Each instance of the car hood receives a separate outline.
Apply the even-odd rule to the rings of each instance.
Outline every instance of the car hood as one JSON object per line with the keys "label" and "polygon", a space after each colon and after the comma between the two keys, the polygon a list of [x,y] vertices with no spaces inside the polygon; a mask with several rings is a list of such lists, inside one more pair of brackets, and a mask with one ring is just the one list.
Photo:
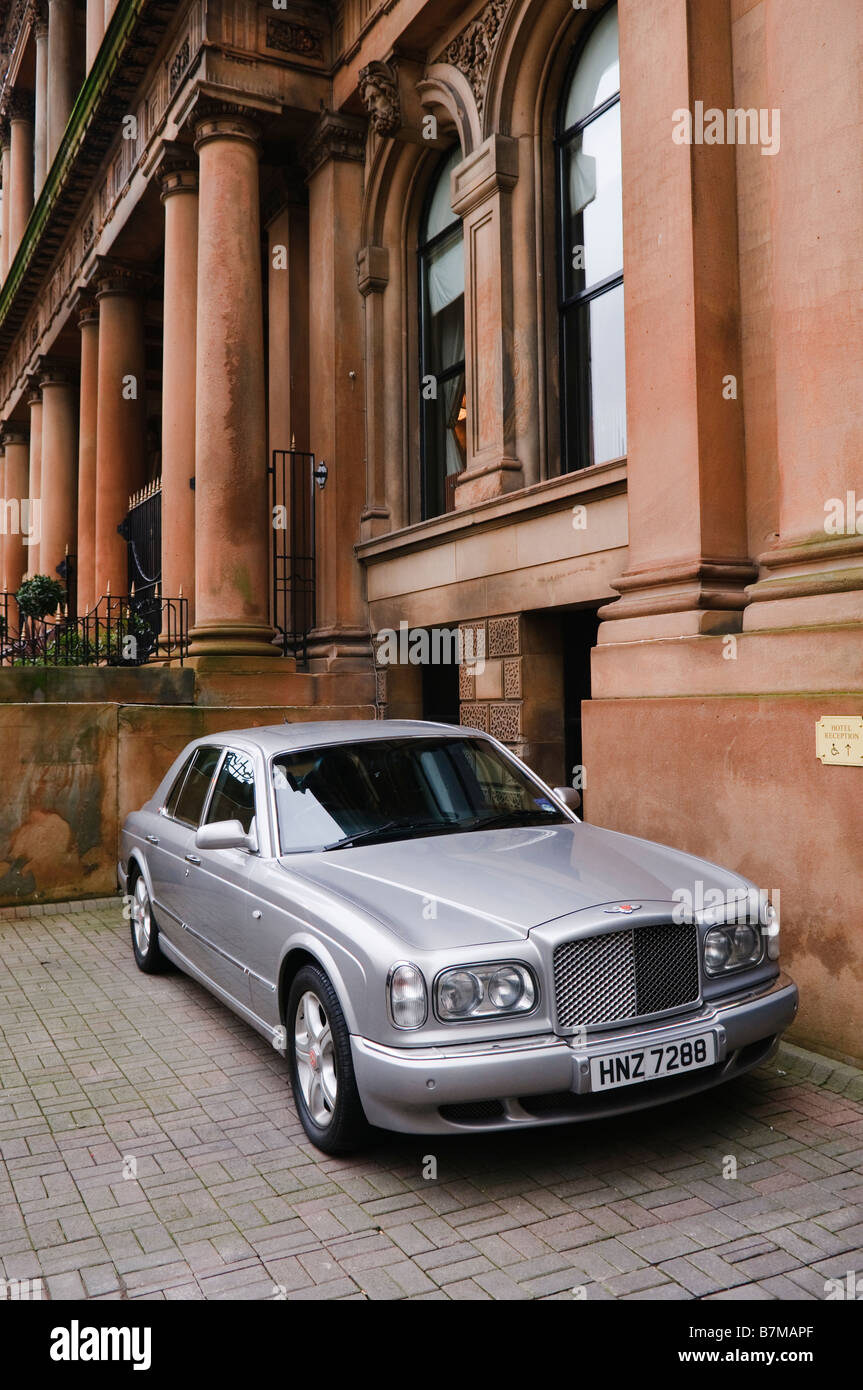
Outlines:
{"label": "car hood", "polygon": [[338,896],[383,922],[402,940],[420,949],[475,945],[524,938],[533,927],[591,907],[631,900],[644,904],[669,904],[682,889],[692,892],[698,879],[704,891],[740,887],[748,881],[708,862],[649,841],[580,823],[545,827],[513,828],[429,836],[313,854],[287,855],[280,862],[285,869]]}

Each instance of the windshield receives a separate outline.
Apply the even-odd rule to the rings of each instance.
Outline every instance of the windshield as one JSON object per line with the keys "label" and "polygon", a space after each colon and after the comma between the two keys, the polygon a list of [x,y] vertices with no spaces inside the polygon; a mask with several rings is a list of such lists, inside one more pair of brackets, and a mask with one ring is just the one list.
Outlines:
{"label": "windshield", "polygon": [[343,848],[350,845],[437,834],[541,824],[567,823],[569,818],[528,775],[504,758],[493,745],[479,738],[444,737],[383,739],[285,753],[272,760],[281,853]]}

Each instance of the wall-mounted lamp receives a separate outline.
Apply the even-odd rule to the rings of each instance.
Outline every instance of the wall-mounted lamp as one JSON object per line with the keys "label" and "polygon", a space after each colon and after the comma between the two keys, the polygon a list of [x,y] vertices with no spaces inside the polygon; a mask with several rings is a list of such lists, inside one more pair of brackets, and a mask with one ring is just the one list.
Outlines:
{"label": "wall-mounted lamp", "polygon": [[324,460],[321,460],[316,469],[314,470],[313,475],[317,483],[318,489],[323,489],[326,483],[328,475],[328,469]]}

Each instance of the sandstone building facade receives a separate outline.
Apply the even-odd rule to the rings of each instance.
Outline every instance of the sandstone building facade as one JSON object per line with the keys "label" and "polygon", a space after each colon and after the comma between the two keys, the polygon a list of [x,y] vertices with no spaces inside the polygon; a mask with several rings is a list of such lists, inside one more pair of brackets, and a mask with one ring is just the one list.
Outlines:
{"label": "sandstone building facade", "polygon": [[[787,957],[803,989],[799,1037],[843,1056],[863,1057],[863,769],[816,758],[816,722],[863,714],[863,312],[860,64],[863,17],[856,0],[474,0],[11,0],[2,4],[0,315],[3,525],[0,577],[9,596],[27,574],[66,574],[75,617],[147,587],[188,614],[189,644],[182,667],[164,642],[161,669],[60,673],[33,704],[33,674],[0,668],[0,722],[20,751],[22,794],[2,831],[0,895],[6,901],[105,889],[117,820],[193,732],[271,718],[363,713],[455,719],[490,730],[551,780],[583,780],[587,818],[724,861],[780,896]],[[486,656],[479,667],[376,662],[375,635],[401,627],[466,632]],[[83,777],[95,806],[87,848],[74,840]],[[96,752],[88,760],[60,738],[80,717]],[[59,825],[71,869],[55,875],[49,839]],[[40,519],[38,538],[12,526],[10,505]],[[145,555],[135,525],[157,517]],[[274,508],[288,520],[274,542]]]}

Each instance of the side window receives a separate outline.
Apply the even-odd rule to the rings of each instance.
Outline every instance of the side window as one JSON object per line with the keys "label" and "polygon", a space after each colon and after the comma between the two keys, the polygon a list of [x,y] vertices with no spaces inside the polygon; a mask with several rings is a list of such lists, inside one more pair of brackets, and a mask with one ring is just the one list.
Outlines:
{"label": "side window", "polygon": [[176,806],[194,755],[190,755],[183,764],[171,788],[163,809],[167,815],[173,818],[176,813]]}
{"label": "side window", "polygon": [[194,827],[198,826],[211,781],[222,751],[220,748],[204,747],[196,750],[173,813],[177,820]]}
{"label": "side window", "polygon": [[249,834],[255,815],[254,766],[251,756],[229,749],[217,778],[214,792],[206,818],[207,823],[230,820],[240,820],[245,833]]}

